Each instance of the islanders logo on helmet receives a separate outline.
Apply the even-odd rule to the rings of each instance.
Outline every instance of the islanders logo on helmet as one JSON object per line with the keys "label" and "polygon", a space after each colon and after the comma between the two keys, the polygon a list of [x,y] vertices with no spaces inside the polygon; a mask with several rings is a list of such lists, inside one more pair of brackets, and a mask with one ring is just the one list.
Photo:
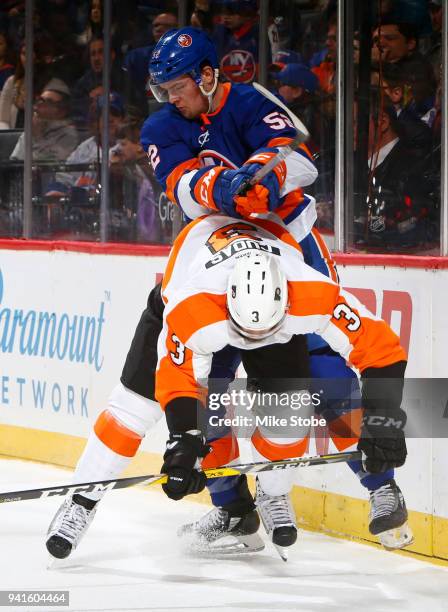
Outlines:
{"label": "islanders logo on helmet", "polygon": [[192,43],[193,42],[192,37],[188,34],[181,34],[178,38],[177,40],[178,44],[182,47],[189,47]]}
{"label": "islanders logo on helmet", "polygon": [[203,31],[189,26],[184,28],[171,30],[163,35],[158,42],[151,56],[149,64],[150,86],[154,96],[160,102],[166,101],[167,98],[162,89],[158,86],[179,77],[187,75],[194,79],[197,84],[201,84],[201,70],[206,64],[217,70],[219,66],[216,50],[208,35]]}

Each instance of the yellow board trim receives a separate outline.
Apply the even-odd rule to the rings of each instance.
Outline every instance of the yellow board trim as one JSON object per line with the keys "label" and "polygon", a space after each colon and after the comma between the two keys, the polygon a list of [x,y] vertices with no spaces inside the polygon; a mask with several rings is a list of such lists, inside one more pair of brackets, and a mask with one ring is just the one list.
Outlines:
{"label": "yellow board trim", "polygon": [[[298,486],[294,486],[292,497],[299,526],[307,530],[322,532],[332,536],[353,539],[369,544],[376,544],[376,539],[368,532],[368,501],[329,492]],[[0,425],[0,456],[42,462],[73,469],[86,444],[85,438],[59,433],[8,425]],[[415,541],[408,549],[398,552],[445,565],[448,559],[448,519],[410,510],[409,515],[409,523],[414,533]],[[129,476],[156,473],[160,470],[161,458],[159,454],[140,451],[122,476]],[[200,502],[209,502],[208,491],[190,498]]]}

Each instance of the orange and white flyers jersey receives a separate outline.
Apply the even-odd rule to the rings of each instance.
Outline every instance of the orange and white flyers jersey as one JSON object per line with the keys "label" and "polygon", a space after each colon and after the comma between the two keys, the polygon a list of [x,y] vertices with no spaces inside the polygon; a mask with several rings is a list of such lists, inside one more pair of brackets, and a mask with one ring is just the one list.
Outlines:
{"label": "orange and white flyers jersey", "polygon": [[[386,323],[371,313],[352,295],[342,290],[340,286],[304,263],[300,246],[285,228],[274,220],[262,219],[243,221],[217,214],[199,218],[189,224],[177,237],[169,258],[162,286],[162,294],[165,304],[163,329],[158,342],[158,364],[156,376],[156,396],[163,408],[172,400],[179,397],[191,397],[202,400],[206,391],[200,383],[208,378],[213,354],[227,345],[249,350],[273,343],[285,343],[295,334],[317,333],[337,352],[361,372],[369,367],[380,368],[406,359],[406,355],[399,343],[399,339]],[[237,258],[255,250],[276,257],[288,280],[290,306],[286,319],[280,330],[268,338],[252,341],[237,334],[229,324],[226,306],[226,292],[228,279]]]}

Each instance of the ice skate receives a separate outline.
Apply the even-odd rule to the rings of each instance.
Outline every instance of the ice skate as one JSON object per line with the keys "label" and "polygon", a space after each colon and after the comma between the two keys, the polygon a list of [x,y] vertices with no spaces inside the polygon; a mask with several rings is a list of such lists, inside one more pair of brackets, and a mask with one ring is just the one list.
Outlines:
{"label": "ice skate", "polygon": [[265,544],[257,533],[260,523],[259,516],[255,510],[251,510],[244,514],[238,516],[222,507],[215,507],[196,522],[184,525],[178,530],[178,535],[183,538],[191,540],[191,547],[193,551],[205,554],[237,554],[257,552],[263,550]]}
{"label": "ice skate", "polygon": [[388,550],[400,549],[410,545],[413,541],[413,534],[407,522],[408,515],[403,495],[400,489],[393,479],[375,491],[370,491],[370,506],[371,504],[369,530],[372,534],[377,536],[381,544]]}
{"label": "ice skate", "polygon": [[257,478],[256,489],[256,505],[266,531],[277,550],[282,560],[287,561],[288,557],[287,548],[295,543],[297,539],[297,531],[295,514],[288,494],[273,496],[269,495],[264,492],[258,479]]}
{"label": "ice skate", "polygon": [[97,503],[80,495],[76,494],[75,495],[67,497],[57,512],[50,525],[48,530],[46,544],[47,549],[51,556],[57,559],[66,559],[77,546],[84,535],[95,515]]}

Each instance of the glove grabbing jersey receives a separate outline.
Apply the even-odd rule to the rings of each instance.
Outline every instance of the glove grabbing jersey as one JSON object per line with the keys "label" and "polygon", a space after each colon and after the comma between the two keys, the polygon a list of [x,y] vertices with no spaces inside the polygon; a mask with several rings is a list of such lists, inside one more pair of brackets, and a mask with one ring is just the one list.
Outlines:
{"label": "glove grabbing jersey", "polygon": [[218,210],[230,216],[246,217],[253,213],[266,213],[275,209],[281,204],[280,191],[286,179],[286,164],[281,162],[258,183],[252,187],[244,195],[238,195],[239,189],[254,177],[257,171],[271,159],[276,153],[276,149],[264,148],[257,151],[241,168],[233,170],[220,166],[202,169],[196,173],[190,184],[190,188],[196,201],[205,207],[214,210]]}
{"label": "glove grabbing jersey", "polygon": [[197,460],[206,456],[211,449],[205,443],[201,435],[196,435],[189,433],[171,433],[167,443],[161,472],[168,475],[168,481],[161,486],[168,497],[175,500],[179,500],[188,494],[199,493],[204,489],[206,482],[206,477],[204,473],[197,470],[195,467]]}

